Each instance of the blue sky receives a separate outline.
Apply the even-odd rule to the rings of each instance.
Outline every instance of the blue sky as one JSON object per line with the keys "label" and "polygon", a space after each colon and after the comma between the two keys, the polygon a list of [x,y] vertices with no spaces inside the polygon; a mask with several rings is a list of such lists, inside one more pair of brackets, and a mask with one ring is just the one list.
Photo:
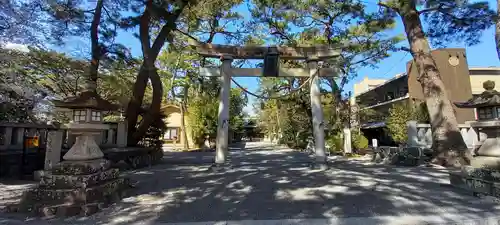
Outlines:
{"label": "blue sky", "polygon": [[[479,67],[500,66],[500,62],[496,54],[494,39],[494,27],[492,27],[483,33],[480,44],[468,47],[461,43],[451,43],[446,47],[453,47],[466,48],[467,58],[469,67]],[[411,55],[404,52],[396,52],[379,63],[376,68],[368,67],[362,68],[357,71],[357,76],[346,85],[345,91],[351,91],[354,83],[357,83],[365,77],[386,79],[390,78],[399,73],[405,72],[406,68],[406,62],[411,60]],[[118,41],[130,48],[134,56],[141,56],[141,50],[139,40],[133,36],[131,31],[126,32],[121,32]],[[257,78],[236,78],[237,82],[248,88],[249,91],[255,92],[258,87],[258,82]],[[403,25],[398,17],[396,28],[387,33],[391,35],[404,34]],[[248,10],[244,4],[237,8],[238,12],[248,16]],[[252,112],[252,103],[256,100],[252,97],[250,100],[249,104],[245,110],[250,113]],[[78,45],[82,43],[74,42],[67,46],[74,50],[73,51],[78,49]],[[489,0],[491,6],[496,8],[496,1],[492,0]],[[376,6],[369,3],[370,10],[374,10]],[[222,38],[220,38],[215,41],[221,44]],[[404,45],[408,45],[406,41],[403,41]]]}

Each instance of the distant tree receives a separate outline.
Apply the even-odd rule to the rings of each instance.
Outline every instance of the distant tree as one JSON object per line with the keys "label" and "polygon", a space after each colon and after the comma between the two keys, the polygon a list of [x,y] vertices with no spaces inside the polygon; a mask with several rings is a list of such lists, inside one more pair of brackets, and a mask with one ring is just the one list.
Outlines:
{"label": "distant tree", "polygon": [[394,104],[389,111],[389,115],[386,122],[387,127],[393,140],[398,143],[406,143],[408,138],[407,133],[407,122],[414,118],[414,114],[412,109],[409,105],[405,104]]}
{"label": "distant tree", "polygon": [[30,58],[30,54],[26,52],[20,51],[13,49],[0,49],[0,121],[17,122],[36,122],[36,117],[33,111],[38,103],[48,95],[48,91],[43,86],[39,84],[39,76],[34,70],[35,66],[32,64],[36,64]]}
{"label": "distant tree", "polygon": [[39,45],[43,45],[43,44],[50,32],[47,26],[49,23],[45,18],[49,15],[42,9],[46,7],[45,0],[33,0],[28,2],[15,0],[2,0],[0,3],[0,43],[9,43],[7,42],[22,44]]}
{"label": "distant tree", "polygon": [[[88,72],[89,62],[83,60],[72,58],[65,54],[34,48],[29,48],[29,52],[25,52],[12,49],[0,49],[0,86],[1,84],[0,93],[4,103],[10,107],[12,112],[25,112],[32,116],[28,117],[24,116],[22,120],[35,119],[36,111],[40,105],[50,106],[50,102],[42,102],[44,101],[56,98],[63,98],[76,95],[84,89],[84,80]],[[134,75],[136,66],[127,62],[121,61],[107,63],[103,65],[98,84],[99,93],[105,98],[124,107],[131,95],[131,90],[135,77]]]}
{"label": "distant tree", "polygon": [[422,123],[428,123],[429,117],[424,103],[420,104],[411,105],[408,103],[399,103],[393,105],[389,110],[389,114],[386,120],[386,125],[393,140],[398,143],[406,143],[408,138],[407,133],[407,123],[413,120]]}
{"label": "distant tree", "polygon": [[[208,80],[205,84],[206,88],[202,94],[197,96],[193,96],[188,103],[188,119],[192,137],[197,145],[202,145],[206,135],[212,138],[217,135],[218,112],[219,102],[218,98],[212,96],[217,96],[220,88],[217,80]],[[230,100],[231,104],[230,107],[229,129],[234,133],[242,133],[243,129],[243,122],[244,114],[243,109],[248,100],[244,94],[237,88],[231,89]]]}
{"label": "distant tree", "polygon": [[372,108],[367,108],[362,105],[357,105],[357,108],[359,108],[358,115],[359,120],[363,123],[372,122],[376,122],[384,120],[387,115],[383,115],[383,114],[377,111]]}

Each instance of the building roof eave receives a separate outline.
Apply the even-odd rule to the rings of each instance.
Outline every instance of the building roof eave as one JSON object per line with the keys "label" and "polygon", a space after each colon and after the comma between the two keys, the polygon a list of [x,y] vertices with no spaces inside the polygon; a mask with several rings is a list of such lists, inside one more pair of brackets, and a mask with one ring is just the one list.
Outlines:
{"label": "building roof eave", "polygon": [[361,110],[369,109],[385,105],[390,104],[395,102],[404,100],[409,99],[409,95],[408,92],[405,96],[398,98],[383,102],[373,105],[362,108]]}

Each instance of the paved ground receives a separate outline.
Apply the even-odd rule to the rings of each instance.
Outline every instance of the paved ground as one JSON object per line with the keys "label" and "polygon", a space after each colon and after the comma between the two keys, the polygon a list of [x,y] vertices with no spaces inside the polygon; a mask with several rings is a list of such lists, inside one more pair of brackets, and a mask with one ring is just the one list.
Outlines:
{"label": "paved ground", "polygon": [[146,169],[128,172],[132,178],[140,182],[133,196],[89,218],[72,218],[64,220],[43,221],[37,220],[23,220],[17,215],[1,215],[0,224],[200,224],[372,224],[466,224],[486,224],[483,219],[490,219],[491,224],[500,224],[495,215],[500,215],[500,204],[486,199],[481,199],[449,187],[446,171],[442,169],[422,167],[394,167],[372,164],[366,161],[333,159],[329,171],[311,171],[308,167],[309,155],[262,143],[247,143],[246,146],[234,147],[231,152],[231,160],[232,168],[223,173],[208,172],[208,168],[213,159],[213,153],[167,153],[162,164]]}

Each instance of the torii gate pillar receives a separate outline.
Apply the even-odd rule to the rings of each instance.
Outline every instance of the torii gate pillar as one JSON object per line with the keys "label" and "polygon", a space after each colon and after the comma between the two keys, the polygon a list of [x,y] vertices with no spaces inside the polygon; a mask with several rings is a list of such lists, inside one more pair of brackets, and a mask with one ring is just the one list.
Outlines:
{"label": "torii gate pillar", "polygon": [[321,101],[320,84],[318,62],[318,58],[309,58],[307,62],[309,71],[310,79],[310,94],[312,114],[312,122],[313,128],[314,144],[315,160],[311,166],[315,169],[325,169],[327,168],[325,148],[324,131],[323,113]]}
{"label": "torii gate pillar", "polygon": [[222,86],[221,87],[220,94],[219,109],[217,131],[216,148],[216,152],[215,163],[217,166],[225,163],[227,158],[228,153],[229,131],[229,108],[230,100],[231,68],[231,64],[233,60],[232,56],[226,55],[221,56],[222,65],[220,68]]}

